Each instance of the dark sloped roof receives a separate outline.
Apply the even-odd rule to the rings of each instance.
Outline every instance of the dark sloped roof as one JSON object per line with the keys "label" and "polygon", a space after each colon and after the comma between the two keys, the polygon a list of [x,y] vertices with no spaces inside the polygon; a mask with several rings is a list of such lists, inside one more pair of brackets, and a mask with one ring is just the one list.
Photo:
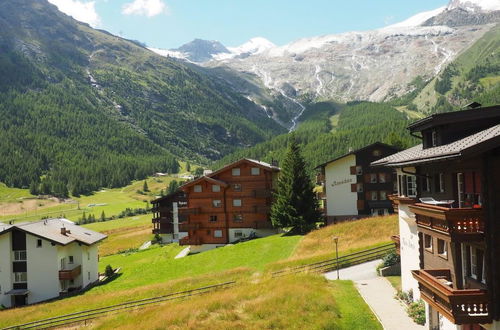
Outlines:
{"label": "dark sloped roof", "polygon": [[434,114],[432,115],[417,121],[409,125],[408,129],[413,132],[422,130],[431,127],[433,127],[445,124],[455,124],[468,121],[480,119],[496,118],[500,118],[500,106],[496,106],[486,107],[460,111],[444,113]]}
{"label": "dark sloped roof", "polygon": [[395,167],[416,165],[419,164],[458,158],[478,152],[482,152],[500,146],[500,124],[464,138],[448,144],[440,146],[424,149],[422,143],[416,146],[376,161],[371,164],[373,166],[390,166]]}
{"label": "dark sloped roof", "polygon": [[380,142],[376,142],[374,143],[366,146],[356,150],[351,151],[343,155],[330,160],[326,162],[316,166],[315,169],[321,168],[322,167],[330,163],[338,160],[350,155],[356,154],[367,149],[378,145],[379,146],[390,148],[396,151],[399,151],[400,149],[396,147]]}

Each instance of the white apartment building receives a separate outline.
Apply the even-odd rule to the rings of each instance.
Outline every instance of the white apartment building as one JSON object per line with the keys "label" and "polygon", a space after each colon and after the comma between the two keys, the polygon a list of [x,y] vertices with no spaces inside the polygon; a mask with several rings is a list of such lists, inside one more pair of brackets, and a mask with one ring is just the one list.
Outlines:
{"label": "white apartment building", "polygon": [[7,307],[15,307],[35,303],[60,296],[84,288],[98,280],[98,243],[107,237],[103,234],[81,227],[66,219],[49,219],[36,222],[23,223],[11,225],[0,223],[0,305]]}

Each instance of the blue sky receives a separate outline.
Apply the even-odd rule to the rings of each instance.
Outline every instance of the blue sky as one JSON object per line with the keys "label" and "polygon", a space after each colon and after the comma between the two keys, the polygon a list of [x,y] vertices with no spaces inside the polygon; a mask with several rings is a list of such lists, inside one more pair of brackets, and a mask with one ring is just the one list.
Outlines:
{"label": "blue sky", "polygon": [[300,38],[351,31],[360,31],[378,28],[401,21],[419,12],[430,10],[446,5],[449,0],[423,0],[413,1],[391,0],[312,0],[305,1],[289,0],[104,0],[49,0],[65,12],[92,25],[127,38],[139,40],[151,47],[164,48],[175,48],[195,38],[221,41],[225,46],[238,46],[253,37],[265,37],[279,46]]}

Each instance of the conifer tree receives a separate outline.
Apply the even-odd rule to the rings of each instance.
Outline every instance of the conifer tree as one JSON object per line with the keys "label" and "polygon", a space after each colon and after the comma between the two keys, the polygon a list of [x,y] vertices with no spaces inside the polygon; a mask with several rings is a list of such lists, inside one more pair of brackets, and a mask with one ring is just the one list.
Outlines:
{"label": "conifer tree", "polygon": [[274,202],[271,209],[271,219],[274,226],[282,228],[287,227],[292,227],[291,232],[296,233],[303,234],[315,228],[317,222],[321,221],[321,215],[317,208],[318,203],[315,195],[313,191],[313,186],[310,178],[307,173],[305,161],[301,154],[300,148],[293,133],[289,138],[288,150],[284,160],[282,166],[278,181],[278,186]]}
{"label": "conifer tree", "polygon": [[149,188],[148,187],[147,182],[145,179],[143,186],[143,191],[145,192],[149,192]]}
{"label": "conifer tree", "polygon": [[105,213],[106,212],[102,211],[100,219],[102,223],[103,222],[107,220],[106,219]]}

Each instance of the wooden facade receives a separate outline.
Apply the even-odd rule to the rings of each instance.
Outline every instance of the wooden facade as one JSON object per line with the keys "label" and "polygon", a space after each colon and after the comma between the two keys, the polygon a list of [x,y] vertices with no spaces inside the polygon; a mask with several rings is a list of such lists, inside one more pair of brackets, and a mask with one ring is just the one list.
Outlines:
{"label": "wooden facade", "polygon": [[180,245],[226,244],[235,240],[230,234],[230,229],[243,229],[261,230],[273,228],[269,218],[272,195],[278,168],[265,163],[247,159],[242,159],[208,175],[189,182],[181,187],[187,198],[187,206],[179,209],[180,215],[186,217],[185,229],[189,235],[180,241]]}
{"label": "wooden facade", "polygon": [[[414,215],[418,231],[420,269],[411,271],[418,283],[421,296],[430,306],[430,328],[434,327],[439,317],[433,318],[433,313],[437,313],[464,329],[482,329],[481,325],[500,321],[500,223],[500,147],[500,107],[496,107],[453,114],[436,115],[410,126],[410,130],[421,133],[423,141],[421,151],[412,152],[410,157],[403,153],[385,161],[388,166],[400,167],[404,174],[399,174],[399,196],[390,196],[396,204],[405,203]],[[410,197],[410,183],[417,183],[414,195]],[[433,155],[432,148],[441,148]]]}
{"label": "wooden facade", "polygon": [[[153,219],[152,218],[153,226],[153,234],[174,234],[174,202],[180,207],[185,207],[187,204],[186,194],[182,191],[178,190],[178,191],[152,201],[152,205]],[[179,223],[182,224],[186,220],[185,217],[179,216]]]}

